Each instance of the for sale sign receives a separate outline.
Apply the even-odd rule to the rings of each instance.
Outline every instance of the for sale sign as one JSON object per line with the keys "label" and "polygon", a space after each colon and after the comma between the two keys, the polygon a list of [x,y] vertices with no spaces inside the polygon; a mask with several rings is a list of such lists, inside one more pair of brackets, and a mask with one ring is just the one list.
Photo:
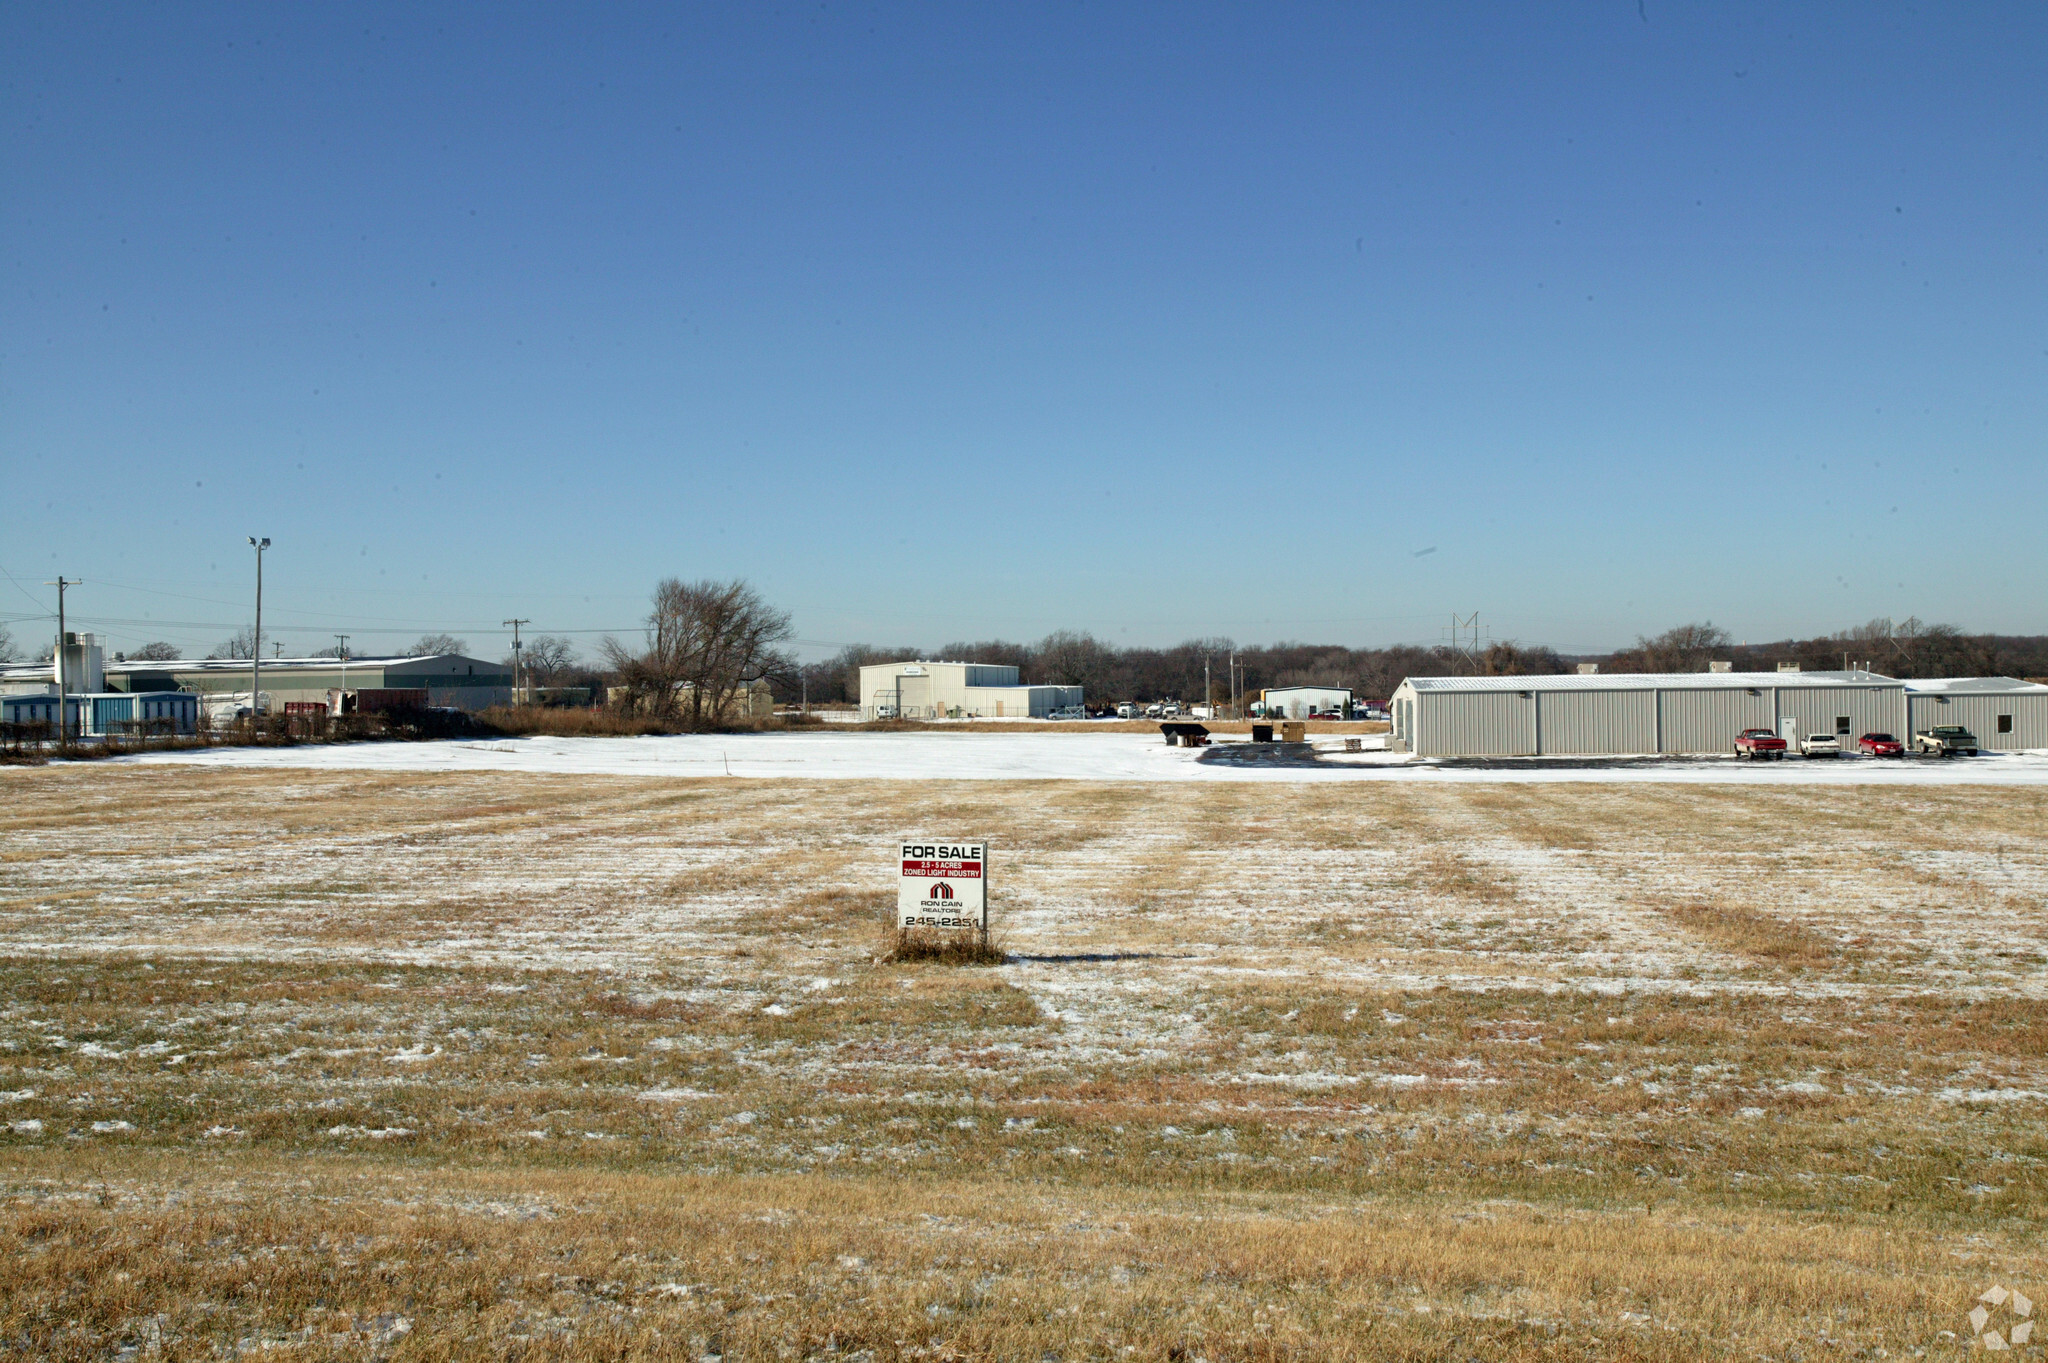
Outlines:
{"label": "for sale sign", "polygon": [[987,930],[987,844],[983,842],[934,842],[899,843],[900,866],[898,923],[901,928],[965,928]]}

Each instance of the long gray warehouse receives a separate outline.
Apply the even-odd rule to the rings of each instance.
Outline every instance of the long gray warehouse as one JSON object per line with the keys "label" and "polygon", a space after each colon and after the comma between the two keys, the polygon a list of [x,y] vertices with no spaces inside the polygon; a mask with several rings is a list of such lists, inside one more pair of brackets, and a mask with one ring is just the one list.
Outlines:
{"label": "long gray warehouse", "polygon": [[1450,677],[1412,677],[1394,692],[1392,748],[1421,756],[1605,755],[1730,752],[1736,735],[1746,728],[1768,728],[1793,739],[1820,732],[1855,737],[1871,731],[1907,737],[1913,728],[1958,722],[1970,728],[1987,751],[2048,747],[2048,688],[2003,677],[1906,682],[1866,671],[1841,672],[1695,673]]}
{"label": "long gray warehouse", "polygon": [[[429,704],[474,710],[511,703],[511,668],[460,654],[352,658],[345,664],[334,658],[272,658],[261,662],[261,685],[269,705],[326,703],[329,689],[345,687],[351,691],[390,689],[426,690]],[[91,635],[79,635],[80,643],[67,650],[74,656],[67,689],[76,692],[184,692],[222,694],[248,693],[252,665],[246,660],[104,661],[101,649]],[[56,679],[51,663],[0,667],[0,694],[56,694]]]}
{"label": "long gray warehouse", "polygon": [[1903,682],[1907,697],[1910,730],[1918,731],[1940,725],[1960,725],[1970,730],[1988,750],[2048,749],[2048,686],[2005,677],[1912,679]]}

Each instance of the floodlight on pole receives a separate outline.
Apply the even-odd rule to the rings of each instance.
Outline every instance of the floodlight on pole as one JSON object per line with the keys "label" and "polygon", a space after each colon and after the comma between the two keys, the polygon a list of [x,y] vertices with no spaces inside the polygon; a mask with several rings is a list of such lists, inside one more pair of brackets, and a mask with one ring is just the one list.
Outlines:
{"label": "floodlight on pole", "polygon": [[53,659],[58,692],[59,731],[60,749],[69,746],[68,674],[65,664],[67,641],[66,637],[64,593],[67,586],[81,585],[80,580],[67,580],[60,574],[59,579],[44,585],[55,585],[58,590],[58,632]]}
{"label": "floodlight on pole", "polygon": [[256,578],[255,617],[251,651],[252,671],[251,724],[252,734],[258,728],[260,713],[260,664],[262,576],[263,553],[272,543],[268,537],[259,538],[251,536],[247,541],[256,550]]}

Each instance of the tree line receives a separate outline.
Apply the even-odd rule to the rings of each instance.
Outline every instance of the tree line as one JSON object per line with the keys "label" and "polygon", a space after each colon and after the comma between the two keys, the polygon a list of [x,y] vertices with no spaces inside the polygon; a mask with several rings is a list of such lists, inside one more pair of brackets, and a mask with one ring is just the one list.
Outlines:
{"label": "tree line", "polygon": [[[1795,663],[1808,672],[1860,667],[1902,678],[1996,675],[2048,678],[2048,637],[1965,633],[1956,626],[1878,619],[1824,636],[1739,645],[1726,630],[1705,621],[1681,625],[1609,653],[1566,654],[1546,645],[1502,641],[1475,651],[1414,645],[1367,648],[1293,642],[1235,648],[1241,694],[1294,685],[1345,687],[1361,698],[1386,699],[1406,676],[1535,675],[1569,672],[1583,662],[1610,673],[1699,672],[1722,660],[1738,671],[1774,671],[1782,663]],[[859,667],[920,657],[1016,665],[1025,683],[1082,685],[1090,702],[1202,698],[1205,660],[1214,698],[1228,698],[1231,640],[1197,639],[1169,647],[1118,647],[1083,632],[1061,631],[1030,644],[1001,640],[949,643],[930,653],[919,647],[851,645],[828,660],[803,665],[792,678],[778,679],[778,694],[795,699],[799,681],[811,701],[858,702]]]}
{"label": "tree line", "polygon": [[[1169,647],[1119,646],[1082,631],[1058,631],[1032,643],[996,639],[948,642],[941,646],[850,644],[828,659],[801,663],[784,648],[792,633],[790,617],[742,580],[685,582],[672,578],[657,584],[640,641],[603,640],[587,660],[565,636],[543,634],[526,641],[520,660],[530,686],[590,689],[595,699],[618,687],[643,711],[693,722],[719,713],[741,688],[765,678],[780,702],[858,703],[861,666],[917,659],[948,659],[1015,665],[1024,683],[1080,685],[1091,703],[1202,698],[1206,665],[1210,696],[1229,698],[1233,652],[1240,694],[1293,685],[1346,687],[1362,698],[1385,699],[1406,676],[1523,675],[1568,672],[1578,663],[1595,663],[1603,673],[1697,672],[1720,660],[1740,671],[1772,671],[1785,662],[1813,672],[1859,667],[1904,678],[1993,675],[2048,679],[2048,636],[1972,634],[1950,624],[1880,618],[1822,636],[1748,645],[1708,620],[1680,625],[1606,654],[1564,654],[1546,645],[1503,641],[1475,650],[1410,645],[1370,648],[1291,642],[1237,648],[1228,638],[1192,639]],[[411,655],[468,652],[466,640],[440,633],[424,636],[405,651]],[[245,630],[213,651],[212,657],[247,657],[253,641]],[[130,658],[175,659],[177,648],[157,642],[136,650]],[[0,630],[0,662],[17,650]]]}

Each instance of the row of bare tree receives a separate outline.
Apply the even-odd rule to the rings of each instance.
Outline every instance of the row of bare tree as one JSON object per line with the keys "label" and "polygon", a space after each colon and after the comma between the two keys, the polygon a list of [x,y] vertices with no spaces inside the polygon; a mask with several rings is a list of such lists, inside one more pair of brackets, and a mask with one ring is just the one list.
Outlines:
{"label": "row of bare tree", "polygon": [[[1083,632],[1061,631],[1030,644],[999,640],[949,643],[932,653],[918,647],[847,646],[831,659],[800,665],[782,647],[792,636],[790,617],[741,580],[684,582],[670,577],[657,585],[640,646],[605,639],[594,662],[585,663],[563,636],[541,635],[527,641],[521,660],[530,685],[587,686],[600,698],[608,686],[623,687],[637,709],[694,724],[712,721],[757,679],[769,682],[780,701],[856,702],[861,665],[931,656],[1016,665],[1025,682],[1081,685],[1090,703],[1202,697],[1205,671],[1211,696],[1230,695],[1230,639],[1195,639],[1167,648],[1120,648]],[[1603,672],[1693,672],[1721,660],[1747,672],[1795,662],[1808,671],[1859,665],[1900,677],[1995,675],[2048,677],[2048,636],[1977,635],[1910,617],[1900,621],[1882,618],[1826,636],[1753,645],[1734,642],[1728,631],[1705,621],[1681,625],[1607,655],[1565,656],[1546,646],[1500,641],[1477,653],[1403,645],[1381,649],[1290,643],[1235,649],[1241,693],[1290,684],[1347,687],[1363,697],[1385,698],[1403,677],[1460,674],[1526,675],[1564,671],[1577,662],[1596,662]],[[412,647],[412,653],[467,652],[464,640],[431,634]],[[213,655],[246,658],[249,640],[237,638]],[[176,658],[175,648],[152,645],[130,656]],[[16,650],[0,631],[0,660]]]}
{"label": "row of bare tree", "polygon": [[[1565,655],[1547,646],[1497,641],[1477,653],[1403,644],[1377,650],[1294,643],[1238,648],[1235,653],[1243,693],[1289,684],[1348,687],[1361,697],[1386,698],[1405,676],[1549,674],[1570,671],[1575,663],[1595,662],[1603,672],[1706,671],[1711,661],[1729,661],[1739,671],[1769,671],[1786,661],[1814,671],[1861,665],[1900,677],[1999,675],[2048,677],[2048,636],[1967,635],[1952,626],[1882,620],[1817,638],[1742,645],[1711,621],[1682,625],[1608,654]],[[1014,664],[1025,682],[1083,685],[1089,703],[1202,697],[1205,661],[1211,690],[1218,699],[1228,696],[1229,639],[1193,640],[1168,648],[1120,648],[1083,633],[1062,631],[1032,645],[1000,640],[948,644],[933,654],[916,647],[849,646],[829,660],[806,665],[779,690],[793,698],[800,678],[811,701],[856,701],[860,665],[923,657]]]}

